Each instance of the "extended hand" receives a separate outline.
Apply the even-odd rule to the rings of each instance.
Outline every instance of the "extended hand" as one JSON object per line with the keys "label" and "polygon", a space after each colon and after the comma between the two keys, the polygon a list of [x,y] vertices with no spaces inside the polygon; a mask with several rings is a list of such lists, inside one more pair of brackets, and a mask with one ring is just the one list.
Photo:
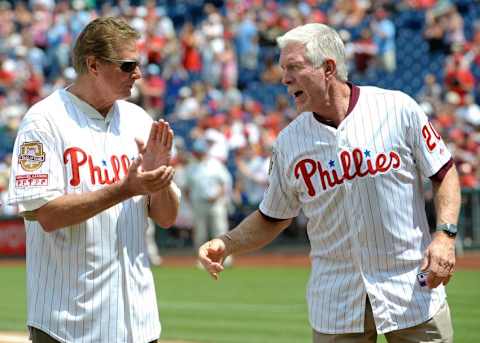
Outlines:
{"label": "extended hand", "polygon": [[167,122],[162,119],[161,120],[153,122],[151,128],[149,137],[146,146],[141,139],[136,139],[137,147],[139,152],[143,157],[142,167],[144,171],[148,171],[153,170],[161,166],[167,166],[170,164],[172,143],[174,135],[172,130]]}
{"label": "extended hand", "polygon": [[442,282],[445,286],[449,281],[455,270],[455,240],[447,236],[441,232],[436,232],[432,241],[425,251],[423,263],[421,269],[423,271],[429,270],[428,276],[426,281],[429,288],[435,288],[441,284]]}
{"label": "extended hand", "polygon": [[216,281],[219,277],[219,273],[225,269],[222,264],[225,257],[225,243],[220,239],[217,238],[212,240],[205,243],[199,248],[198,253],[199,260],[205,268]]}

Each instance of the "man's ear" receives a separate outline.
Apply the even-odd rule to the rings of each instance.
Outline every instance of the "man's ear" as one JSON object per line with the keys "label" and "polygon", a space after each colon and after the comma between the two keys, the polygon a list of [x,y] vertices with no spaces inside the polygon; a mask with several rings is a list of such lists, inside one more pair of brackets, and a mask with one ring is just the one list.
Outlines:
{"label": "man's ear", "polygon": [[325,59],[324,66],[326,79],[329,79],[336,76],[336,62],[332,59],[327,59],[326,61]]}
{"label": "man's ear", "polygon": [[98,75],[98,59],[94,56],[88,56],[85,61],[87,68],[88,73],[90,73],[96,76]]}

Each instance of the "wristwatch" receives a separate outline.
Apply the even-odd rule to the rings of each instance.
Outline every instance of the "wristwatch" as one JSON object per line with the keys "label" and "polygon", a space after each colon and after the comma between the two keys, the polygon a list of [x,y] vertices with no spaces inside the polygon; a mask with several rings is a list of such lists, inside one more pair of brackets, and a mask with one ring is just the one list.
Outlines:
{"label": "wristwatch", "polygon": [[437,225],[436,229],[437,233],[438,231],[442,231],[448,235],[449,237],[454,238],[456,237],[458,231],[457,226],[458,225],[452,224],[441,224]]}

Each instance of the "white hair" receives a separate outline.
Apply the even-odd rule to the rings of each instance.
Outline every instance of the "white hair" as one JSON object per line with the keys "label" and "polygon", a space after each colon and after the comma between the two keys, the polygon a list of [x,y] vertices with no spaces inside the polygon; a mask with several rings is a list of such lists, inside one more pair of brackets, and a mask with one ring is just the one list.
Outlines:
{"label": "white hair", "polygon": [[348,77],[348,73],[345,59],[345,46],[339,34],[332,28],[326,25],[317,23],[310,23],[305,25],[299,26],[287,32],[283,35],[277,38],[277,44],[281,50],[289,43],[302,43],[305,47],[305,56],[313,65],[316,68],[320,67],[326,59],[330,59],[335,60],[337,72],[337,78],[343,81],[347,81]]}

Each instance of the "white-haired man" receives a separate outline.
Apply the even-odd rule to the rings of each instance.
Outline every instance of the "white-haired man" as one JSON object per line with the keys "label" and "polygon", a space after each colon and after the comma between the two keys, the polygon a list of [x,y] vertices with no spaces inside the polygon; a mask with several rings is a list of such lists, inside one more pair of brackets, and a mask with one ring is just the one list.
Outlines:
{"label": "white-haired man", "polygon": [[[283,71],[283,81],[294,100],[299,116],[281,132],[274,146],[269,178],[269,186],[257,211],[249,216],[232,231],[204,244],[199,250],[199,258],[214,279],[223,270],[222,261],[228,255],[248,252],[263,247],[280,234],[302,210],[308,218],[308,232],[311,248],[312,269],[307,295],[314,342],[375,342],[378,334],[384,334],[389,342],[419,341],[426,342],[452,342],[453,331],[443,284],[448,282],[454,270],[455,261],[454,246],[460,199],[458,175],[446,146],[416,102],[402,92],[370,87],[359,87],[347,81],[344,46],[336,31],[323,24],[309,24],[293,29],[277,39],[281,51],[280,64]],[[438,227],[436,234],[430,235],[425,213],[422,189],[422,175],[433,179]]]}

